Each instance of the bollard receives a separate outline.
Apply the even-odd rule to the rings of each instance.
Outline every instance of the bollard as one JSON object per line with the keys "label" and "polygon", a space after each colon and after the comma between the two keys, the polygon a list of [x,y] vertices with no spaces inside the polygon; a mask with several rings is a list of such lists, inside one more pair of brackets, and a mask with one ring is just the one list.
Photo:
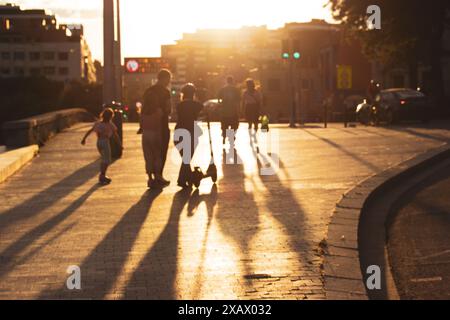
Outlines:
{"label": "bollard", "polygon": [[[121,104],[113,101],[112,103],[103,105],[103,110],[107,108],[111,108],[114,112],[114,116],[111,122],[117,127],[117,131],[119,138],[120,143],[123,145],[123,132],[124,112]],[[113,136],[110,140],[111,152],[111,156],[114,161],[122,157],[123,152],[121,147],[117,143]]]}
{"label": "bollard", "polygon": [[[119,139],[123,146],[123,115],[122,110],[114,108],[114,115],[113,122],[117,128],[118,129],[118,133]],[[123,153],[122,149],[117,143],[114,138],[111,138],[110,142],[111,146],[111,155],[113,159],[118,159],[122,157],[122,153]]]}
{"label": "bollard", "polygon": [[345,106],[344,109],[344,127],[347,128],[348,126],[348,113],[347,106]]}

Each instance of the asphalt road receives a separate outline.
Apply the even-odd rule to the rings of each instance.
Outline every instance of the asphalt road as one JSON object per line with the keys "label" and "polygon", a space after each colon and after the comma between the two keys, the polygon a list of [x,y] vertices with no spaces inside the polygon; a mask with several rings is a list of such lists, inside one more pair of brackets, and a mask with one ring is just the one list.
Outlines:
{"label": "asphalt road", "polygon": [[395,281],[401,299],[450,299],[450,165],[425,181],[410,192],[402,197],[402,203],[391,224],[388,231],[388,251]]}

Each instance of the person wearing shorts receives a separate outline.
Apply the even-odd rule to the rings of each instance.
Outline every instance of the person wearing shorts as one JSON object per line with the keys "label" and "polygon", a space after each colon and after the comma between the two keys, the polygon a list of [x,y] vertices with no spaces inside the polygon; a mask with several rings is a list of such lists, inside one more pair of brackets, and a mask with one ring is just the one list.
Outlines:
{"label": "person wearing shorts", "polygon": [[103,138],[97,140],[97,148],[100,154],[102,163],[109,166],[112,163],[111,148],[109,139],[103,139]]}
{"label": "person wearing shorts", "polygon": [[167,157],[170,138],[169,120],[169,116],[171,112],[171,96],[168,87],[171,81],[172,76],[169,70],[163,69],[158,73],[158,80],[156,84],[147,89],[144,94],[139,133],[142,133],[142,145],[146,166],[146,170],[148,177],[148,187],[152,189],[160,189],[168,186],[171,183],[163,177],[163,172]]}
{"label": "person wearing shorts", "polygon": [[116,140],[120,147],[122,148],[122,146],[118,135],[117,128],[112,122],[114,116],[114,112],[111,108],[107,108],[102,112],[101,117],[101,121],[96,122],[92,128],[86,133],[81,142],[83,146],[86,144],[86,140],[94,131],[97,135],[97,148],[101,158],[99,181],[100,184],[108,184],[112,182],[110,178],[106,176],[107,169],[111,165],[112,161],[110,141],[112,137]]}

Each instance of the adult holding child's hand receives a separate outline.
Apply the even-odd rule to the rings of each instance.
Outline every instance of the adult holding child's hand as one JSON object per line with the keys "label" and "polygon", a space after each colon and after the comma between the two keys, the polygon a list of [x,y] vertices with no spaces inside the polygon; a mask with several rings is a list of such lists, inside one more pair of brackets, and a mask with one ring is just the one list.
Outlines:
{"label": "adult holding child's hand", "polygon": [[167,156],[169,142],[170,138],[169,119],[171,108],[171,96],[168,87],[170,83],[172,75],[168,70],[162,69],[158,75],[158,80],[156,84],[147,89],[144,95],[141,117],[141,128],[138,133],[142,132],[142,144],[148,178],[148,187],[159,189],[167,186],[171,183],[163,177],[163,171]]}

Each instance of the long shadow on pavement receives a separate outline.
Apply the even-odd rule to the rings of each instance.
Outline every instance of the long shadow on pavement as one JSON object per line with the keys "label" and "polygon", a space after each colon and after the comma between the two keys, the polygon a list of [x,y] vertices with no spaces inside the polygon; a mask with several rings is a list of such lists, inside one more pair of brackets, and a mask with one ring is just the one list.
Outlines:
{"label": "long shadow on pavement", "polygon": [[368,161],[349,151],[344,147],[329,139],[320,136],[310,131],[305,129],[304,131],[314,137],[322,141],[339,150],[345,154],[351,157],[365,166],[369,169],[374,172],[379,172],[380,168],[374,165]]}
{"label": "long shadow on pavement", "polygon": [[136,299],[167,300],[175,299],[177,290],[175,282],[177,273],[178,253],[179,227],[179,223],[181,215],[191,196],[191,190],[183,190],[176,193],[172,202],[169,218],[166,226],[153,246],[142,260],[134,272],[130,280],[127,284],[124,294],[124,299]]}
{"label": "long shadow on pavement", "polygon": [[93,177],[98,174],[99,161],[97,160],[79,169],[63,179],[44,190],[38,193],[24,202],[4,212],[0,216],[0,235],[3,230],[17,222],[31,217],[36,215],[50,207],[58,201],[68,195],[74,190],[84,184]]}
{"label": "long shadow on pavement", "polygon": [[56,227],[60,224],[76,211],[99,187],[98,185],[94,185],[80,197],[69,205],[68,207],[45,222],[26,233],[0,253],[0,257],[2,261],[6,261],[6,263],[2,263],[0,267],[0,278],[12,270],[15,266],[23,263],[33,255],[37,253],[36,249],[26,256],[21,258],[19,262],[15,261],[15,257],[25,250],[26,248]]}
{"label": "long shadow on pavement", "polygon": [[[303,270],[306,266],[315,272],[320,272],[312,269],[310,260],[314,253],[310,240],[308,239],[311,235],[308,234],[304,209],[298,201],[291,188],[285,185],[279,175],[276,173],[272,175],[260,175],[260,179],[267,191],[266,204],[269,211],[272,215],[283,227],[286,232],[289,239],[290,247],[289,251],[293,253],[297,258],[297,262]],[[259,173],[265,164],[270,164],[270,159],[266,156],[256,151],[256,146],[251,139],[251,146],[254,151],[253,154],[257,161]],[[278,154],[270,153],[271,159],[278,159],[280,168],[285,167]],[[302,274],[296,274],[295,276],[302,276]]]}
{"label": "long shadow on pavement", "polygon": [[203,269],[205,262],[207,245],[209,237],[208,238],[210,229],[214,216],[214,209],[217,203],[218,197],[218,193],[217,186],[218,185],[214,184],[210,193],[205,195],[200,195],[199,190],[197,190],[192,194],[188,204],[188,216],[193,216],[196,212],[199,205],[203,202],[206,204],[207,215],[208,215],[206,228],[203,236],[202,245],[200,253],[200,257],[194,281],[194,286],[191,300],[192,299],[195,300],[201,299],[200,295],[202,290],[202,285],[204,281],[204,274]]}
{"label": "long shadow on pavement", "polygon": [[244,275],[244,278],[239,280],[245,284],[246,290],[252,289],[252,283],[251,279],[254,272],[252,265],[254,258],[250,249],[250,244],[253,237],[258,233],[260,221],[259,216],[258,207],[253,195],[253,190],[246,190],[244,166],[241,159],[238,154],[236,149],[231,149],[229,153],[224,150],[222,164],[223,177],[218,183],[220,191],[216,215],[216,220],[222,232],[225,236],[233,241],[233,247],[241,257],[237,262],[239,268],[241,267],[240,273]]}
{"label": "long shadow on pavement", "polygon": [[436,126],[422,127],[418,126],[411,128],[404,127],[398,126],[388,126],[384,127],[385,129],[409,134],[417,137],[441,142],[450,143],[450,137],[446,137],[441,135],[431,134],[426,133],[415,130],[413,129],[444,129],[448,130],[450,129],[450,125],[448,126]]}
{"label": "long shadow on pavement", "polygon": [[147,191],[136,204],[135,204],[125,213],[121,219],[97,246],[85,260],[80,267],[82,274],[82,290],[69,291],[63,286],[55,290],[51,290],[41,293],[41,299],[55,298],[74,299],[102,299],[108,294],[122,270],[141,228],[149,213],[154,200],[160,195],[161,191]]}

